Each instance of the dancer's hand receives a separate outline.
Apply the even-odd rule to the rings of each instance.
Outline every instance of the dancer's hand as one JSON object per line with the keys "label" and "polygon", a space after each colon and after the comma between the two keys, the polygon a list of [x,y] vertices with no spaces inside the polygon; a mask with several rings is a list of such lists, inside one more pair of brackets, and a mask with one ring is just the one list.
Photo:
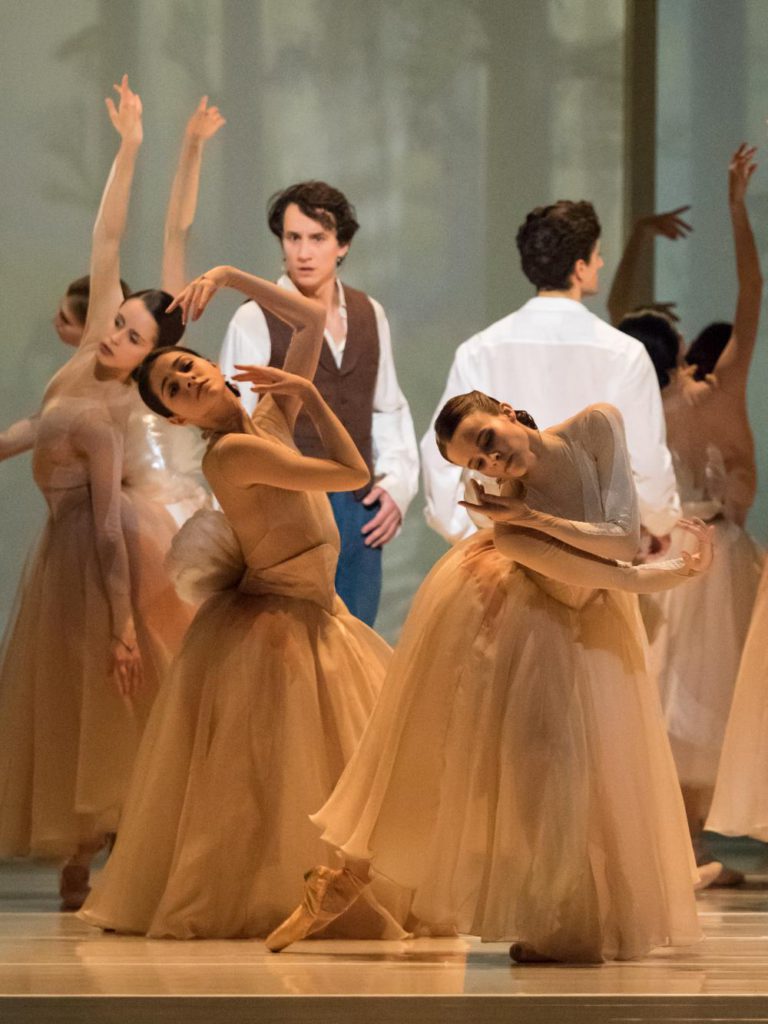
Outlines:
{"label": "dancer's hand", "polygon": [[518,495],[511,496],[490,494],[486,492],[482,484],[477,480],[473,480],[471,492],[476,501],[459,501],[460,505],[470,511],[484,515],[495,522],[511,524],[526,525],[536,518],[535,512],[526,504],[524,499]]}
{"label": "dancer's hand", "polygon": [[113,637],[111,649],[112,659],[112,675],[118,691],[123,698],[129,700],[140,691],[143,681],[143,670],[140,651],[134,625],[132,621],[126,625],[119,637]]}
{"label": "dancer's hand", "polygon": [[275,367],[235,364],[240,373],[233,375],[232,379],[237,382],[250,383],[252,391],[261,394],[271,393],[281,395],[298,397],[304,401],[318,393],[313,382],[306,378]]}
{"label": "dancer's hand", "polygon": [[375,485],[362,502],[364,506],[369,507],[378,501],[381,506],[374,517],[362,527],[361,532],[365,538],[365,546],[376,548],[382,547],[394,538],[402,522],[402,514],[397,504],[387,491]]}
{"label": "dancer's hand", "polygon": [[686,567],[690,572],[698,574],[707,570],[712,564],[714,549],[714,527],[706,524],[703,520],[696,518],[679,520],[677,525],[682,529],[692,534],[698,540],[698,550],[692,553],[687,551],[682,551],[682,558]]}
{"label": "dancer's hand", "polygon": [[131,90],[128,83],[128,74],[122,76],[121,85],[116,84],[113,86],[119,97],[117,108],[113,99],[108,97],[105,101],[112,124],[125,142],[130,142],[140,146],[143,137],[142,118],[142,103],[139,95]]}
{"label": "dancer's hand", "polygon": [[182,320],[185,324],[189,322],[198,320],[217,291],[221,288],[226,286],[229,276],[229,268],[221,266],[211,269],[193,280],[178,294],[167,308],[168,314],[178,307],[182,309]]}
{"label": "dancer's hand", "polygon": [[740,204],[744,202],[749,182],[758,165],[753,161],[758,148],[749,146],[743,142],[732,156],[728,170],[728,184],[729,204],[733,205]]}
{"label": "dancer's hand", "polygon": [[226,119],[222,116],[217,106],[207,107],[208,97],[204,95],[186,125],[186,135],[190,140],[207,141],[226,123]]}
{"label": "dancer's hand", "polygon": [[685,221],[681,215],[691,209],[690,205],[685,205],[673,210],[659,213],[640,218],[637,223],[639,228],[651,234],[665,237],[671,240],[675,240],[687,237],[693,230],[692,226]]}

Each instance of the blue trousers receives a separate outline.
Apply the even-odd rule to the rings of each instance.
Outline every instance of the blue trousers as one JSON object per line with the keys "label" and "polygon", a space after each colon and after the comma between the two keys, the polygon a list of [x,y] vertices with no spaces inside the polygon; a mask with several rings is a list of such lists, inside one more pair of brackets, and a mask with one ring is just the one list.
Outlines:
{"label": "blue trousers", "polygon": [[378,611],[382,585],[382,549],[367,547],[364,542],[364,535],[360,532],[363,526],[375,516],[381,507],[379,501],[367,507],[349,492],[328,494],[341,539],[341,547],[335,582],[337,591],[351,613],[372,627]]}

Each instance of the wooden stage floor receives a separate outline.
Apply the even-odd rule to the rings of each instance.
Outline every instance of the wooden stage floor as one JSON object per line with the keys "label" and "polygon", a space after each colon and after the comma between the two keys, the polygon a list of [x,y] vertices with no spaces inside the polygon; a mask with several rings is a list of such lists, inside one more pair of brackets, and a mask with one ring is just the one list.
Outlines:
{"label": "wooden stage floor", "polygon": [[0,865],[0,1023],[137,1021],[142,1023],[292,1022],[404,1024],[518,1022],[578,1024],[616,1022],[768,1021],[768,849],[757,844],[730,846],[730,863],[739,858],[750,871],[747,886],[736,890],[708,890],[698,899],[705,940],[695,947],[659,952],[641,961],[600,966],[511,965],[506,944],[483,944],[473,939],[422,939],[407,943],[307,941],[275,957],[256,941],[161,941],[105,935],[56,910],[54,871],[20,863]]}

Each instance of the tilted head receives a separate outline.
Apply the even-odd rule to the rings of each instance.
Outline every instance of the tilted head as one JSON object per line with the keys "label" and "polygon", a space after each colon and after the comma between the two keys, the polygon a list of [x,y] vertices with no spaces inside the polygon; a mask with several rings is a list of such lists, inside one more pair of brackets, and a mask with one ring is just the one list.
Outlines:
{"label": "tilted head", "polygon": [[679,366],[682,358],[683,341],[672,320],[662,312],[652,309],[639,309],[625,316],[618,325],[619,330],[641,342],[646,349],[655,369],[660,389],[666,388],[670,381],[670,372]]}
{"label": "tilted head", "polygon": [[153,412],[178,424],[190,424],[206,427],[221,410],[222,402],[231,403],[233,397],[238,395],[237,389],[228,383],[216,364],[190,349],[179,346],[165,346],[153,350],[133,373],[142,400]]}
{"label": "tilted head", "polygon": [[733,333],[733,324],[728,322],[712,322],[704,328],[690,345],[685,355],[685,362],[689,365],[697,366],[693,379],[704,380],[706,376],[713,373],[717,363]]}
{"label": "tilted head", "polygon": [[561,200],[551,205],[536,208],[529,213],[517,233],[517,245],[520,253],[523,272],[539,291],[565,291],[577,284],[583,295],[597,294],[599,284],[599,271],[603,265],[599,247],[601,226],[593,206],[590,202]]}
{"label": "tilted head", "polygon": [[435,422],[436,442],[443,457],[455,464],[501,480],[518,480],[529,472],[533,459],[530,444],[530,433],[537,430],[536,423],[525,410],[515,410],[509,405],[476,390],[452,398],[444,405]]}
{"label": "tilted head", "polygon": [[160,290],[145,290],[132,293],[123,301],[115,316],[113,328],[100,344],[98,350],[98,364],[127,377],[153,349],[175,345],[183,335],[185,329],[182,319],[182,312],[178,307],[169,314],[166,310],[173,300],[172,295]]}
{"label": "tilted head", "polygon": [[[82,338],[87,317],[90,294],[90,276],[86,275],[71,282],[59,303],[52,323],[60,339],[64,344],[74,347],[78,347]],[[129,295],[130,289],[127,283],[121,279],[120,286],[124,297]]]}
{"label": "tilted head", "polygon": [[271,231],[281,242],[286,271],[295,284],[304,292],[314,292],[323,284],[334,278],[349,249],[352,240],[359,227],[354,208],[341,191],[321,181],[306,181],[294,185],[272,196],[268,205],[268,223]]}

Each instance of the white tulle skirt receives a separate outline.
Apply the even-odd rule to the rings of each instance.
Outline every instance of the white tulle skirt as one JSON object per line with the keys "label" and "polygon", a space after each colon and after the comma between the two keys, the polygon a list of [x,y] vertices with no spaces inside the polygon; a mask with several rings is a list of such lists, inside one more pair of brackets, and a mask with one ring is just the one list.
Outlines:
{"label": "white tulle skirt", "polygon": [[680,782],[709,794],[714,785],[741,655],[751,618],[762,566],[762,553],[742,527],[719,518],[715,523],[715,558],[710,572],[686,585],[648,598],[653,607],[649,631],[651,638],[651,668],[659,682],[663,711]]}
{"label": "white tulle skirt", "polygon": [[579,611],[552,598],[521,569],[497,553],[487,530],[455,547],[438,562],[418,592],[370,724],[331,799],[313,817],[327,841],[351,857],[372,859],[375,872],[413,891],[413,915],[444,930],[448,925],[490,940],[523,940],[550,957],[569,960],[637,957],[664,943],[689,944],[699,937],[692,885],[695,871],[683,808],[656,691],[646,672],[644,636],[634,596],[600,591]]}
{"label": "white tulle skirt", "polygon": [[727,835],[748,835],[768,843],[768,568],[763,573],[750,627],[744,648],[722,750],[713,801],[706,828]]}

